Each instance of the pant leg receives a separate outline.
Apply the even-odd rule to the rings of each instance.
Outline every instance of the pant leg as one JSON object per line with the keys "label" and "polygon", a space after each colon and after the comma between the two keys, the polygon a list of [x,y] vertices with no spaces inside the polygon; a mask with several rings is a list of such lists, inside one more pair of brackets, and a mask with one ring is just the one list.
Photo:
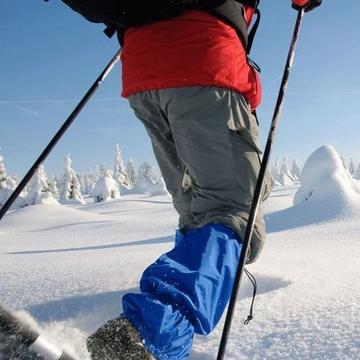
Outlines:
{"label": "pant leg", "polygon": [[[259,170],[261,163],[259,145],[259,129],[258,124],[243,96],[237,92],[226,89],[213,87],[189,87],[185,88],[162,89],[158,91],[161,108],[169,120],[178,156],[188,169],[192,183],[192,189],[191,212],[194,219],[193,226],[199,228],[210,223],[219,223],[224,224],[235,230],[241,239],[243,238],[253,197]],[[255,225],[249,258],[249,262],[255,261],[263,247],[265,236],[265,227],[262,212],[260,208]]]}
{"label": "pant leg", "polygon": [[[194,219],[192,229],[176,241],[175,248],[162,256],[144,272],[141,282],[141,294],[126,294],[123,299],[123,307],[125,316],[130,319],[140,332],[147,348],[160,360],[185,360],[190,352],[193,332],[205,334],[211,331],[219,319],[229,299],[237,265],[242,246],[239,236],[243,231],[252,197],[248,192],[254,190],[260,160],[257,145],[256,127],[244,100],[240,95],[224,89],[208,88],[187,88],[162,90],[151,92],[152,102],[157,104],[169,126],[177,156],[188,170],[192,181],[192,194],[190,206],[191,215]],[[154,130],[147,130],[151,136],[159,131],[158,124]],[[157,141],[152,141],[155,149]],[[160,153],[166,150],[165,146]],[[143,123],[145,117],[142,113]],[[258,239],[262,239],[255,233]]]}
{"label": "pant leg", "polygon": [[240,240],[234,231],[220,224],[210,224],[202,228],[190,230],[184,235],[178,232],[175,248],[163,255],[145,270],[140,283],[141,294],[126,294],[123,298],[123,308],[125,317],[130,320],[140,333],[146,348],[159,360],[186,360],[191,350],[193,333],[206,334],[212,331],[218,322],[229,300],[242,247]]}
{"label": "pant leg", "polygon": [[159,107],[158,93],[149,91],[136,94],[129,98],[129,102],[136,115],[143,123],[152,143],[153,150],[163,177],[167,188],[172,197],[174,207],[179,215],[179,227],[183,232],[191,227],[193,220],[190,207],[192,198],[190,181],[184,164],[178,156],[169,122],[163,110]]}

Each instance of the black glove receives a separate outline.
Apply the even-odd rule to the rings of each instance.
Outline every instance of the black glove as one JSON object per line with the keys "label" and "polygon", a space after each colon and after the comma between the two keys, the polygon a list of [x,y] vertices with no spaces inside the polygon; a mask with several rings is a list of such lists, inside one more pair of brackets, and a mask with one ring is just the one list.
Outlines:
{"label": "black glove", "polygon": [[323,0],[309,0],[309,1],[306,5],[302,6],[297,5],[295,0],[293,0],[292,5],[293,8],[297,10],[299,10],[305,7],[305,12],[308,12],[321,5],[322,1]]}

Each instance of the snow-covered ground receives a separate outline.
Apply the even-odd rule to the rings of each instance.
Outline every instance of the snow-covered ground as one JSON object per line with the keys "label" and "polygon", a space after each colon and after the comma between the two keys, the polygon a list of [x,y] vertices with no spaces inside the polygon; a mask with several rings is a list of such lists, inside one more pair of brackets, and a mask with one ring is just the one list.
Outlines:
{"label": "snow-covered ground", "polygon": [[[49,338],[81,359],[88,359],[84,344],[86,337],[106,320],[117,316],[121,311],[121,295],[130,290],[136,290],[141,271],[163,252],[171,248],[177,219],[168,196],[128,195],[108,203],[77,205],[37,205],[14,211],[7,215],[0,225],[0,302],[13,309],[26,311],[22,316],[33,318]],[[315,184],[308,195],[309,200],[295,207],[292,204],[297,187],[275,187],[265,206],[269,234],[266,247],[257,263],[248,267],[258,279],[259,292],[255,304],[255,319],[247,326],[242,325],[249,311],[252,289],[248,281],[244,280],[230,337],[226,360],[279,360],[322,359],[355,360],[360,359],[360,236],[359,231],[360,203],[353,193],[351,201],[343,201],[335,212],[323,207],[323,216],[314,216],[311,210],[321,211],[322,198],[315,195],[322,184]],[[191,360],[215,360],[223,323],[209,337],[196,337]],[[309,177],[305,180],[307,192],[312,187]],[[330,201],[323,204],[335,207],[339,204]],[[336,185],[326,187],[336,192]],[[340,196],[333,196],[337,203]]]}

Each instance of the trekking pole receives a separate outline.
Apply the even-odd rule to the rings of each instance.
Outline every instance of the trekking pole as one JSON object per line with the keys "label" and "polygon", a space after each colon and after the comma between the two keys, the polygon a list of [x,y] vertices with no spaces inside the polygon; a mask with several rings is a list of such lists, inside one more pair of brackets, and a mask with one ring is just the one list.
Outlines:
{"label": "trekking pole", "polygon": [[42,360],[75,360],[74,358],[58,349],[51,344],[29,325],[22,321],[0,305],[0,336],[5,333],[5,336],[9,337],[9,341],[16,341],[18,349],[23,345],[31,353],[38,356]]}
{"label": "trekking pole", "polygon": [[249,217],[245,233],[242,251],[238,265],[230,300],[218,353],[217,360],[221,360],[224,359],[227,344],[236,303],[244,268],[246,262],[246,258],[259,206],[261,200],[262,190],[270,155],[276,129],[281,115],[285,94],[287,87],[291,68],[292,68],[295,52],[297,42],[304,14],[304,9],[299,10],[291,43],[277,100],[271,125],[257,182],[252,203],[249,214]]}
{"label": "trekking pole", "polygon": [[73,111],[69,116],[62,126],[58,131],[44,150],[36,161],[16,188],[0,210],[0,220],[1,220],[28,183],[38,168],[45,160],[49,154],[73,122],[102,83],[111,71],[120,58],[121,53],[121,49],[117,51],[117,52],[112,59],[81,100]]}

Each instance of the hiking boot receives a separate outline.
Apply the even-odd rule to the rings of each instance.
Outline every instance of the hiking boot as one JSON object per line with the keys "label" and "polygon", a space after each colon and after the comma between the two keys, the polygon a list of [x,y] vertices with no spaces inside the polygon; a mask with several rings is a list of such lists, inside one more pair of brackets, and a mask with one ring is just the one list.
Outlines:
{"label": "hiking boot", "polygon": [[106,323],[87,339],[87,348],[90,354],[92,360],[156,360],[145,348],[141,338],[135,327],[125,318],[116,318],[118,319],[111,320]]}

